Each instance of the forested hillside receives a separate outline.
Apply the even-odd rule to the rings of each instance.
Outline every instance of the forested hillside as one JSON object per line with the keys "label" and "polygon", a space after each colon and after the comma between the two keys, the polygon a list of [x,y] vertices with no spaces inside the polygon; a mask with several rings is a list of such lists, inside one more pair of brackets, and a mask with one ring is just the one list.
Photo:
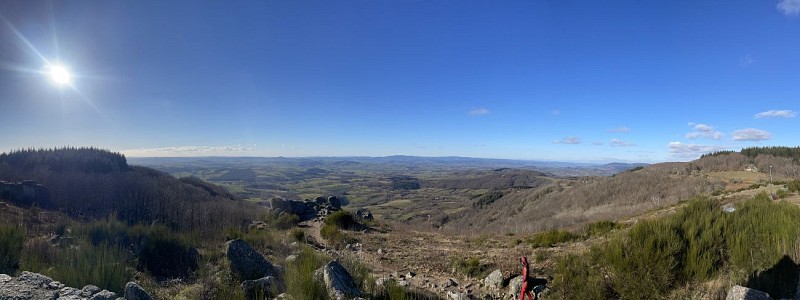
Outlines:
{"label": "forested hillside", "polygon": [[76,217],[92,218],[105,217],[113,213],[120,219],[132,224],[157,222],[179,230],[198,230],[202,232],[219,232],[224,228],[237,226],[242,219],[254,219],[260,210],[257,206],[236,200],[224,189],[196,179],[177,179],[165,173],[148,168],[128,165],[123,155],[94,148],[60,148],[56,149],[26,150],[0,154],[0,180],[12,181],[34,180],[48,187],[51,201],[55,208]]}

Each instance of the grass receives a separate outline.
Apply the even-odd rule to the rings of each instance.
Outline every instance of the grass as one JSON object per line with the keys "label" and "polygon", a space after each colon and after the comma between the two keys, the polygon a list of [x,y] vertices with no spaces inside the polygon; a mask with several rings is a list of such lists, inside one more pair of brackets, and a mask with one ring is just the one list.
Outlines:
{"label": "grass", "polygon": [[51,277],[55,278],[68,286],[79,287],[91,284],[107,290],[121,294],[126,283],[130,278],[128,270],[125,263],[127,257],[124,251],[112,245],[104,244],[96,246],[87,243],[81,246],[64,250],[57,255],[54,270],[44,272]]}
{"label": "grass", "polygon": [[456,272],[465,276],[473,278],[481,278],[485,276],[488,272],[491,266],[487,264],[482,264],[477,257],[462,258],[456,257],[451,258],[451,263],[452,267],[456,270]]}
{"label": "grass", "polygon": [[23,229],[13,225],[7,225],[3,226],[0,226],[0,274],[15,274],[18,269],[25,236]]}
{"label": "grass", "polygon": [[538,233],[527,239],[527,243],[529,243],[533,248],[546,247],[552,247],[557,244],[562,243],[573,241],[581,237],[580,236],[569,231],[565,230],[551,230],[544,232]]}

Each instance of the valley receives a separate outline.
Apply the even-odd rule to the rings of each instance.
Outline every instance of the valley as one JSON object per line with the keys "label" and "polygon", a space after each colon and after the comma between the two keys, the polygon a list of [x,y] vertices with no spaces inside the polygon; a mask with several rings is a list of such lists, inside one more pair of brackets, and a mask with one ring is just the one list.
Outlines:
{"label": "valley", "polygon": [[[376,163],[352,159],[188,158],[126,159],[115,154],[91,148],[20,151],[0,156],[0,177],[9,182],[33,180],[50,191],[48,198],[28,198],[6,192],[0,210],[6,253],[19,249],[15,262],[4,266],[7,273],[26,271],[42,273],[76,288],[91,283],[123,296],[122,283],[132,279],[156,299],[253,299],[253,294],[308,299],[335,298],[330,286],[314,276],[315,270],[335,259],[350,273],[360,294],[372,299],[510,299],[519,283],[519,256],[529,257],[531,275],[549,283],[541,299],[601,299],[605,298],[718,299],[736,284],[767,291],[772,295],[794,296],[793,290],[776,277],[796,278],[799,234],[793,225],[800,220],[800,181],[796,175],[800,166],[791,158],[759,154],[753,157],[738,153],[713,154],[692,162],[630,165],[631,169],[598,176],[560,176],[529,166],[494,165],[477,159],[471,164],[426,158]],[[261,289],[242,288],[228,244],[241,239],[278,269]],[[67,262],[88,260],[98,251],[111,251],[106,261],[93,262],[86,266],[108,266],[110,274],[76,277],[81,267]],[[772,270],[782,256],[794,265],[778,275]],[[765,244],[758,257],[740,257],[755,244]],[[699,249],[712,249],[720,256],[692,258]],[[642,270],[662,264],[672,267],[643,275]],[[772,165],[772,174],[744,170]],[[637,247],[629,244],[662,243],[666,248]],[[632,275],[653,285],[631,286]],[[6,244],[24,234],[17,247]],[[739,235],[752,230],[751,239]],[[771,211],[776,215],[764,218],[763,213]]]}

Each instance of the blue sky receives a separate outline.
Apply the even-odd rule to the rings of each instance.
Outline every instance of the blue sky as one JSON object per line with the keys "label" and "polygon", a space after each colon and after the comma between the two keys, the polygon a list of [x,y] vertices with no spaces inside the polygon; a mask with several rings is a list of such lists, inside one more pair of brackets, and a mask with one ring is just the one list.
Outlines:
{"label": "blue sky", "polygon": [[[670,161],[691,159],[707,151],[755,146],[800,144],[796,111],[800,111],[800,0],[696,1],[345,1],[240,1],[232,3],[187,1],[9,1],[0,6],[0,150],[68,145],[102,147],[134,156],[379,156],[388,155],[459,156],[577,161]],[[50,64],[64,65],[74,75],[69,86],[56,86],[43,70]]]}

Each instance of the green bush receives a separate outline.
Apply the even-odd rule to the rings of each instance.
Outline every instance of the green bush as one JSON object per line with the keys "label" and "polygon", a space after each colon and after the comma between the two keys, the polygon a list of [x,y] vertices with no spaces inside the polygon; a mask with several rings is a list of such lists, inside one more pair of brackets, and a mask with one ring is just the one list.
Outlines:
{"label": "green bush", "polygon": [[[132,243],[130,236],[130,234],[132,227],[118,220],[113,214],[104,220],[96,221],[84,226],[80,227],[78,231],[80,235],[87,236],[93,245],[99,245],[105,243],[117,245],[121,247],[126,247]],[[143,229],[137,229],[141,231]]]}
{"label": "green bush", "polygon": [[785,254],[792,254],[795,249],[795,241],[800,235],[800,208],[792,204],[772,202],[767,195],[762,193],[753,199],[743,202],[731,219],[730,228],[726,233],[731,262],[734,267],[752,272],[769,268]]}
{"label": "green bush", "polygon": [[303,242],[305,239],[305,232],[299,229],[295,229],[291,231],[291,235],[294,240],[299,242]]}
{"label": "green bush", "polygon": [[23,247],[23,244],[25,240],[25,234],[22,228],[11,225],[7,225],[3,226],[0,226],[0,274],[15,274],[19,266],[20,258]]}
{"label": "green bush", "polygon": [[33,272],[42,273],[55,265],[58,252],[55,246],[52,245],[47,239],[41,238],[35,238],[25,242],[20,264],[21,269]]}
{"label": "green bush", "polygon": [[152,276],[171,278],[184,278],[188,276],[197,269],[197,261],[198,257],[197,250],[193,249],[187,242],[171,233],[166,227],[158,226],[154,226],[143,238],[140,243],[138,256],[139,262],[138,267],[148,271]]}
{"label": "green bush", "polygon": [[451,258],[451,264],[454,269],[459,273],[465,276],[476,278],[482,278],[488,272],[490,265],[480,263],[480,261],[477,257],[463,258],[453,257],[455,258]]}
{"label": "green bush", "polygon": [[552,230],[544,232],[537,233],[526,241],[534,248],[543,247],[552,247],[557,244],[577,240],[579,236],[568,231],[564,230]]}
{"label": "green bush", "polygon": [[330,224],[326,224],[321,227],[320,232],[321,237],[325,239],[330,246],[337,248],[341,248],[348,244],[356,242],[356,240],[351,237],[346,233],[340,230],[337,225]]}
{"label": "green bush", "polygon": [[163,225],[146,226],[142,225],[129,226],[119,221],[113,215],[107,219],[92,223],[84,227],[81,231],[86,235],[93,246],[109,245],[119,248],[127,248],[133,246],[131,250],[135,250],[138,260],[137,268],[148,272],[154,276],[168,278],[186,278],[197,269],[197,250],[193,249],[189,242],[188,234],[174,231]]}
{"label": "green bush", "polygon": [[791,192],[796,192],[800,191],[800,180],[796,179],[786,184],[787,189]]}
{"label": "green bush", "polygon": [[331,225],[335,226],[340,229],[351,230],[358,229],[359,225],[355,220],[352,214],[346,211],[343,210],[332,213],[325,218],[324,225]]}
{"label": "green bush", "polygon": [[689,202],[687,206],[667,221],[672,223],[675,229],[680,236],[684,248],[682,255],[681,267],[684,278],[698,280],[705,280],[713,277],[722,266],[724,258],[725,242],[724,235],[726,231],[727,219],[719,204],[709,199],[701,198]]}
{"label": "green bush", "polygon": [[294,227],[298,225],[300,220],[298,215],[293,214],[282,214],[274,219],[273,226],[278,229],[282,230],[286,230]]}
{"label": "green bush", "polygon": [[609,295],[610,285],[605,279],[597,262],[593,262],[591,256],[580,256],[569,254],[557,260],[554,270],[555,275],[551,284],[554,295],[553,299],[609,299],[614,298]]}
{"label": "green bush", "polygon": [[[588,255],[580,257],[567,256],[557,261],[554,271],[554,290],[564,298],[574,299],[618,298],[627,299],[643,299],[662,298],[668,296],[672,288],[714,279],[722,272],[728,272],[726,277],[738,284],[762,290],[781,298],[790,298],[794,296],[797,281],[800,276],[795,262],[800,254],[800,208],[792,204],[771,201],[767,195],[763,193],[740,204],[735,212],[727,213],[723,212],[718,202],[703,198],[690,200],[686,206],[673,215],[654,220],[643,221],[631,227],[629,231],[590,251]],[[574,285],[576,281],[586,285]]]}
{"label": "green bush", "polygon": [[632,227],[627,237],[614,239],[605,250],[604,257],[613,270],[612,285],[614,290],[624,299],[656,299],[663,298],[674,284],[679,270],[682,247],[682,242],[679,235],[675,232],[673,227],[665,222],[649,221],[644,221]]}
{"label": "green bush", "polygon": [[286,279],[286,292],[291,295],[296,299],[329,299],[323,282],[314,278],[314,271],[326,264],[324,258],[318,255],[314,250],[304,247],[302,251],[298,255],[297,259],[287,264],[285,273]]}

